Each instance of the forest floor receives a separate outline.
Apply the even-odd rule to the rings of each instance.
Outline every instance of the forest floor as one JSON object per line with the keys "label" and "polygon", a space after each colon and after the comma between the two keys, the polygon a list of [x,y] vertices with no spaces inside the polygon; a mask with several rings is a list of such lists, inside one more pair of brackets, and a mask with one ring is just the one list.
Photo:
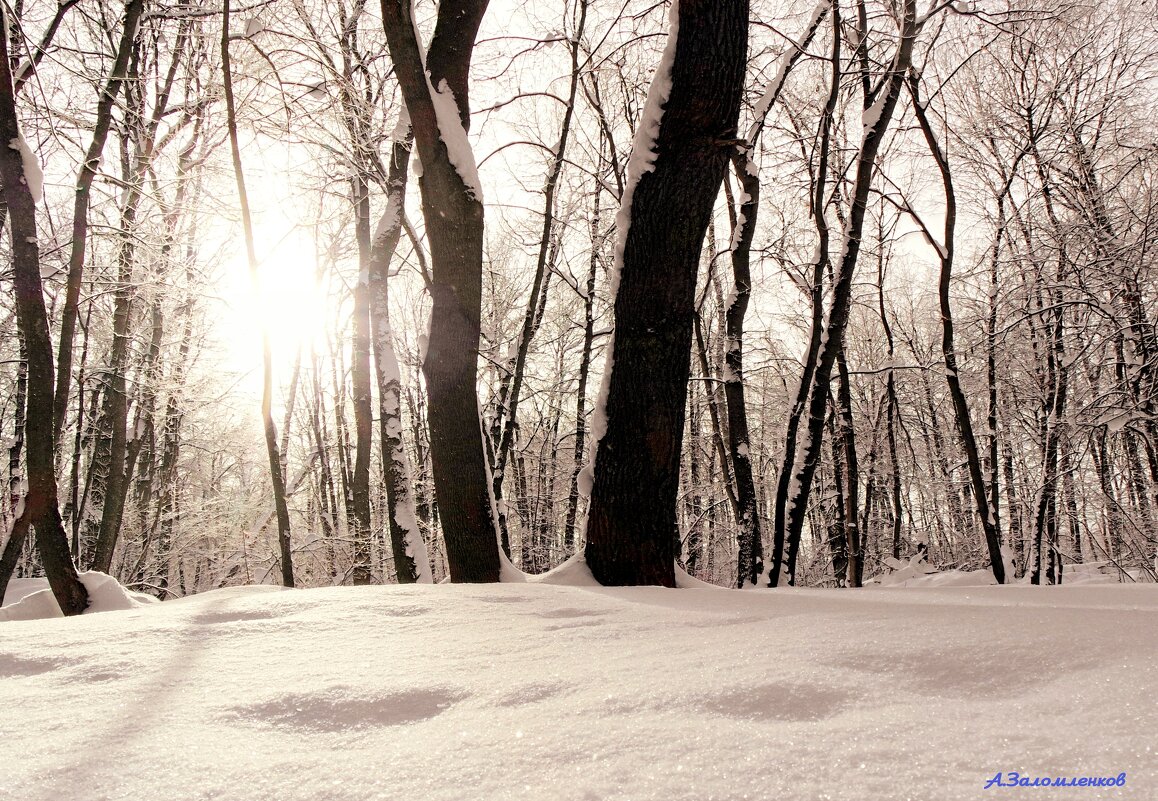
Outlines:
{"label": "forest floor", "polygon": [[[575,800],[852,799],[1158,798],[1158,585],[916,587],[839,590],[607,589],[583,585],[582,570],[571,569],[548,584],[341,587],[293,591],[264,587],[233,588],[146,606],[108,586],[96,595],[124,609],[74,618],[0,622],[0,797],[29,801],[248,799]],[[1010,781],[1119,777],[1124,786],[1008,787]],[[32,582],[13,582],[17,594],[36,588]]]}

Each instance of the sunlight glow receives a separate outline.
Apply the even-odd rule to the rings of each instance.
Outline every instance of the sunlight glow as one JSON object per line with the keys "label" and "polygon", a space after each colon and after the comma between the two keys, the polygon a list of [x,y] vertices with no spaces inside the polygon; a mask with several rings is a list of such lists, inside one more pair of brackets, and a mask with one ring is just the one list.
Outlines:
{"label": "sunlight glow", "polygon": [[217,329],[218,337],[227,354],[227,364],[229,368],[258,375],[261,362],[261,337],[263,329],[268,331],[272,345],[275,383],[289,380],[297,354],[313,346],[324,349],[328,305],[324,290],[319,286],[315,244],[308,230],[290,227],[281,237],[264,235],[291,223],[283,218],[281,225],[267,224],[256,230],[259,265],[259,286],[253,287],[243,251],[228,260],[220,284],[225,313]]}

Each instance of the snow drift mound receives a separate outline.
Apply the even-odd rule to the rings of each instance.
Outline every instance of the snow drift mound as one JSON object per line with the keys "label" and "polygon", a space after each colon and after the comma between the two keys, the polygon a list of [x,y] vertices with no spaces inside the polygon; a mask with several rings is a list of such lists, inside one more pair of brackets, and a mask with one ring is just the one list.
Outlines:
{"label": "snow drift mound", "polygon": [[[45,578],[14,580],[5,594],[5,605],[0,608],[0,621],[31,620],[59,617],[63,615]],[[153,596],[128,590],[109,575],[94,571],[80,572],[80,579],[88,591],[90,603],[84,614],[132,609],[158,602]]]}

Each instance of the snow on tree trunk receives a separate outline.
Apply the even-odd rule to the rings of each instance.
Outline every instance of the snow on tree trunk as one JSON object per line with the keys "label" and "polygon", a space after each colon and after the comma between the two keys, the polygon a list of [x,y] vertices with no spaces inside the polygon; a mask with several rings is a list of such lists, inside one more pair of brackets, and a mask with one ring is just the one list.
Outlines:
{"label": "snow on tree trunk", "polygon": [[[21,149],[0,148],[0,199],[7,208],[10,220],[13,285],[18,326],[26,349],[28,370],[26,403],[25,442],[28,489],[24,500],[29,522],[35,527],[36,542],[51,589],[61,610],[67,615],[80,614],[89,605],[88,593],[79,579],[71,557],[58,506],[52,419],[53,363],[50,334],[41,281],[35,205],[25,172],[25,158]],[[0,41],[0,142],[21,141],[8,50],[8,39],[6,35]],[[7,30],[7,11],[0,7],[0,15]]]}
{"label": "snow on tree trunk", "polygon": [[420,190],[432,265],[430,333],[422,365],[429,393],[428,418],[435,489],[451,578],[454,582],[494,582],[503,574],[476,389],[481,310],[484,213],[481,188],[466,133],[469,125],[468,75],[474,40],[487,3],[482,0],[464,0],[441,4],[429,51],[424,55],[408,1],[383,0],[382,9],[387,43],[410,118],[421,165]]}
{"label": "snow on tree trunk", "polygon": [[675,584],[676,504],[692,337],[696,272],[708,221],[728,163],[729,140],[734,141],[747,51],[748,3],[744,0],[682,0],[672,4],[668,39],[637,130],[618,225],[615,273],[612,278],[615,330],[608,352],[604,383],[593,420],[594,471],[585,558],[595,578],[604,585]]}
{"label": "snow on tree trunk", "polygon": [[390,540],[397,577],[400,583],[432,583],[430,563],[418,523],[412,487],[413,475],[402,437],[401,394],[401,376],[393,345],[388,303],[388,283],[390,262],[400,239],[408,168],[412,146],[408,120],[403,112],[392,146],[388,171],[386,206],[374,235],[374,244],[369,269],[370,297],[370,316],[379,398],[380,438]]}

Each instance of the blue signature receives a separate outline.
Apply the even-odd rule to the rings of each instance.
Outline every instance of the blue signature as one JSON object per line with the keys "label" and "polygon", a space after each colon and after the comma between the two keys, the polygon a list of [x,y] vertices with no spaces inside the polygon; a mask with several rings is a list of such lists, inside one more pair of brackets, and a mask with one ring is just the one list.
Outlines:
{"label": "blue signature", "polygon": [[1003,773],[999,772],[985,784],[985,789],[995,786],[1000,787],[1121,787],[1126,784],[1126,773],[1122,772],[1115,777],[1102,777],[1060,778],[1038,777],[1031,779],[1027,776],[1022,776],[1017,772]]}

